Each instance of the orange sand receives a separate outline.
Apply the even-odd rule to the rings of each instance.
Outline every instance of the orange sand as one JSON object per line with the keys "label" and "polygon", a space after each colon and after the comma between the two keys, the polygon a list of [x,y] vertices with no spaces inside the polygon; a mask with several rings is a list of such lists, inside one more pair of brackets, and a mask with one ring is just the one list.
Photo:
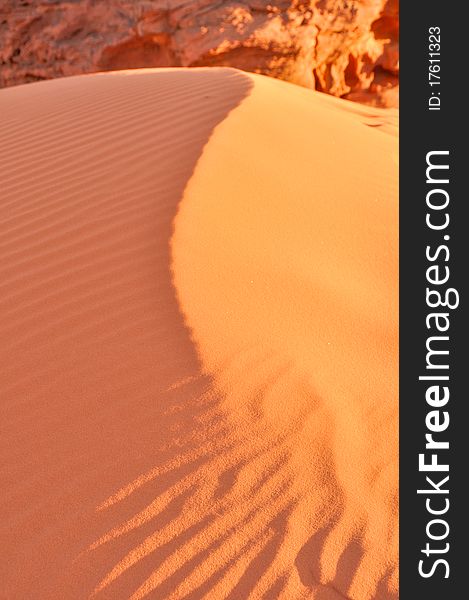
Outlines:
{"label": "orange sand", "polygon": [[0,597],[11,599],[247,599],[388,600],[397,598],[397,238],[397,113],[355,105],[279,81],[226,69],[147,70],[73,77],[0,91],[1,187],[0,242],[1,458],[2,468]]}

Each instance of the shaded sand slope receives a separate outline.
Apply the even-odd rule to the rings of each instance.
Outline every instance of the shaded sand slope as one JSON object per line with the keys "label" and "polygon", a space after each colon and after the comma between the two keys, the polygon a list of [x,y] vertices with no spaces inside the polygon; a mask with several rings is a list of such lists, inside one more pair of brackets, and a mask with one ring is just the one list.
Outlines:
{"label": "shaded sand slope", "polygon": [[226,69],[175,70],[165,69],[76,77],[14,88],[0,92],[1,131],[0,308],[2,465],[0,598],[181,598],[394,599],[397,577],[397,172],[396,114],[360,107],[287,84]]}

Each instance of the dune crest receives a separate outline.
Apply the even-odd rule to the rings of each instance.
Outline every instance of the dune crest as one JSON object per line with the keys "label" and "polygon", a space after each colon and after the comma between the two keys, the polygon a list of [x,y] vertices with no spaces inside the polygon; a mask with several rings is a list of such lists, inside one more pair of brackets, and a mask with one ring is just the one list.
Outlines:
{"label": "dune crest", "polygon": [[153,69],[81,76],[0,91],[2,147],[1,283],[2,443],[1,543],[7,558],[0,569],[3,594],[16,598],[301,599],[391,600],[397,598],[397,166],[396,113],[358,106],[265,77],[219,69]]}

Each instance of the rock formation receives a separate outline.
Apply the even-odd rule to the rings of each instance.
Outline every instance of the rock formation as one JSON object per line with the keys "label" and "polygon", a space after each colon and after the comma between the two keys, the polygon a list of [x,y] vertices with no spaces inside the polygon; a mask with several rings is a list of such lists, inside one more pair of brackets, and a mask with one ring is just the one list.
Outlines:
{"label": "rock formation", "polygon": [[398,76],[398,0],[106,0],[0,0],[0,87],[80,73],[140,67],[226,65],[273,76],[336,95],[380,105],[396,105]]}

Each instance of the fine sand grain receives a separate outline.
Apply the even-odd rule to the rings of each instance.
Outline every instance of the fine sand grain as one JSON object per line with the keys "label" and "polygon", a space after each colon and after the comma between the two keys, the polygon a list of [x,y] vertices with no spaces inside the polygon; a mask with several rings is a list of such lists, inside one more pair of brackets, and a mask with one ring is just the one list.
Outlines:
{"label": "fine sand grain", "polygon": [[397,429],[398,293],[397,113],[364,107],[260,76],[219,68],[142,70],[81,76],[11,88],[0,92],[0,404],[1,410],[0,597],[15,600],[147,599],[390,600],[397,599]]}

